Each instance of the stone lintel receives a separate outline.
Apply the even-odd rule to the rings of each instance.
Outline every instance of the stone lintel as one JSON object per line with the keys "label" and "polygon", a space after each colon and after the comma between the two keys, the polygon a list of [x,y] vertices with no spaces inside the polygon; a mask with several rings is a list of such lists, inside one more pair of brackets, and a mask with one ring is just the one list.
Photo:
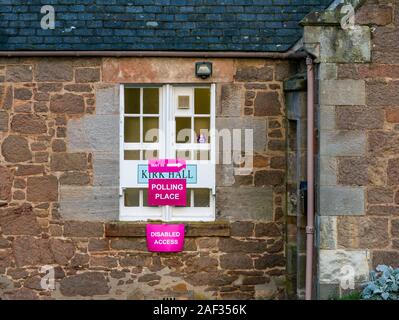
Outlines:
{"label": "stone lintel", "polygon": [[[193,222],[185,223],[185,232],[186,237],[226,237],[230,236],[230,223],[226,221],[217,221],[215,222]],[[105,233],[106,237],[146,237],[146,226],[148,223],[135,222],[131,222],[113,221],[105,224]],[[173,222],[173,224],[180,223],[178,222]],[[157,223],[153,221],[149,223]],[[163,221],[158,223],[164,223]]]}

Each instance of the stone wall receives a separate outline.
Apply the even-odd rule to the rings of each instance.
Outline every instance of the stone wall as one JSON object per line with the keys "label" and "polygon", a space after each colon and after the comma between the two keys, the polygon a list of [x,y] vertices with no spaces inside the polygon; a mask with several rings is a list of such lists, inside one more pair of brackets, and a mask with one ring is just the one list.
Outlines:
{"label": "stone wall", "polygon": [[[284,296],[285,251],[284,246],[285,178],[285,138],[282,82],[293,69],[287,61],[213,59],[214,75],[210,81],[217,83],[217,128],[255,128],[254,169],[243,174],[236,165],[217,165],[217,223],[188,225],[185,252],[178,254],[153,254],[146,252],[145,239],[143,232],[124,232],[143,226],[135,223],[117,223],[112,232],[108,232],[109,221],[118,221],[118,161],[119,83],[193,83],[204,82],[194,76],[194,59],[142,58],[32,58],[28,59],[2,58],[0,65],[0,298],[12,299],[25,298],[156,298],[170,296],[189,298],[280,298]],[[48,264],[55,268],[56,290],[48,292],[41,290],[39,268]],[[219,224],[223,225],[221,233],[214,230]]]}
{"label": "stone wall", "polygon": [[[356,285],[361,285],[368,277],[370,269],[382,263],[398,267],[399,257],[397,218],[399,208],[396,195],[399,182],[397,175],[398,113],[397,107],[398,103],[397,87],[399,56],[399,49],[397,39],[399,20],[399,6],[397,1],[366,1],[357,11],[355,27],[344,30],[332,22],[331,17],[340,17],[339,8],[334,12],[322,13],[315,21],[312,16],[305,23],[305,41],[307,48],[317,56],[319,90],[318,94],[319,162],[318,194],[319,248],[319,296],[324,299],[344,292],[339,286],[340,278],[349,271],[341,268],[347,266],[354,268]],[[341,44],[334,47],[333,43]],[[311,25],[312,18],[315,24]]]}

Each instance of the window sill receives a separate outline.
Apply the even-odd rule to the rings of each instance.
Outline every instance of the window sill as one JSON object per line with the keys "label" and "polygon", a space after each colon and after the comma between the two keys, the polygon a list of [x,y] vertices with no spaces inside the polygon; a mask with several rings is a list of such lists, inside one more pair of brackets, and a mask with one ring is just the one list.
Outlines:
{"label": "window sill", "polygon": [[[188,223],[180,222],[185,224],[185,237],[230,237],[230,223],[227,221],[217,221],[215,222],[186,222]],[[146,237],[146,226],[148,223],[129,222],[117,221],[112,222],[105,223],[105,237]],[[164,223],[162,222],[158,222],[152,221],[151,223]]]}

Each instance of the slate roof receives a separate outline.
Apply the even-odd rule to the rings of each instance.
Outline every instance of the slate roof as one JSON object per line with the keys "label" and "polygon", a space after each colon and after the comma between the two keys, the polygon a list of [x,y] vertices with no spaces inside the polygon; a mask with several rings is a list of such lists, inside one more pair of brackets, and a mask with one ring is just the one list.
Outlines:
{"label": "slate roof", "polygon": [[[284,52],[294,45],[296,41],[300,39],[302,31],[298,23],[309,12],[326,8],[332,0],[30,0],[0,0],[0,51],[31,50],[123,50],[200,51],[233,51]],[[43,16],[40,11],[42,5],[53,5],[56,16],[56,28],[52,30],[42,30],[39,22]]]}

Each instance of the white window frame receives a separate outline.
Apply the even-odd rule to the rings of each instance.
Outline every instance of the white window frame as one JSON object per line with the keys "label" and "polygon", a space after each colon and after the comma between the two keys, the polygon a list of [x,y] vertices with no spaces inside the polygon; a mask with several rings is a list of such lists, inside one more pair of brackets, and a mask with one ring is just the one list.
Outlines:
{"label": "white window frame", "polygon": [[[120,84],[120,167],[120,189],[119,193],[120,199],[120,220],[125,221],[146,221],[150,220],[173,221],[214,221],[216,208],[215,197],[216,190],[215,187],[215,172],[216,168],[215,163],[216,156],[215,125],[215,105],[216,89],[215,84],[205,85],[190,84],[178,85],[164,84],[166,85],[140,85]],[[137,165],[142,164],[147,164],[147,160],[124,160],[124,150],[130,149],[153,150],[157,147],[159,158],[175,158],[177,149],[202,150],[207,148],[210,152],[210,157],[209,161],[203,160],[186,160],[187,165],[192,164],[197,165],[197,179],[198,184],[194,185],[187,184],[187,189],[206,188],[210,190],[209,202],[209,207],[193,207],[193,192],[190,193],[191,197],[191,207],[171,207],[167,206],[159,207],[144,207],[141,193],[144,191],[140,191],[140,207],[126,207],[124,201],[124,190],[127,188],[136,188],[147,189],[148,185],[138,185],[137,180]],[[160,136],[158,143],[124,143],[124,121],[125,117],[124,110],[124,98],[125,88],[140,88],[140,91],[147,87],[160,87],[159,123],[159,129],[165,134]],[[190,91],[194,92],[194,88],[199,88],[206,87],[210,88],[211,99],[210,106],[210,144],[203,145],[192,143],[179,145],[175,140],[175,118],[178,114],[175,104],[177,97],[176,92],[185,88]],[[140,116],[141,129],[143,124],[142,107],[143,98],[141,93],[140,110],[142,114],[134,116]],[[193,95],[190,100],[193,105]],[[191,117],[196,117],[193,111]]]}

